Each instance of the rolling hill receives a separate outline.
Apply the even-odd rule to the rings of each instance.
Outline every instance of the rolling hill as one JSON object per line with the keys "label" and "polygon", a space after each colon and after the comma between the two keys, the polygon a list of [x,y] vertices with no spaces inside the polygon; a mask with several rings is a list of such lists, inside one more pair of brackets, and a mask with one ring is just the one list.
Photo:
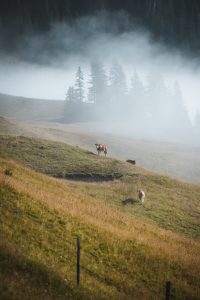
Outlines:
{"label": "rolling hill", "polygon": [[[123,200],[127,198],[133,197],[133,201],[137,203],[137,189],[142,188],[148,192],[148,197],[152,200],[146,204],[147,211],[141,211],[137,204],[132,212],[156,222],[156,225],[163,226],[168,229],[172,229],[192,235],[192,237],[199,237],[200,232],[198,222],[199,214],[198,209],[200,196],[199,192],[200,188],[194,185],[180,182],[172,178],[155,173],[150,172],[126,162],[110,158],[106,158],[80,148],[61,143],[54,142],[46,140],[16,136],[18,137],[6,136],[1,136],[0,145],[0,156],[5,159],[11,159],[20,163],[38,172],[54,177],[64,179],[74,179],[78,180],[76,185],[83,193],[87,188],[89,193],[98,197],[102,197],[102,201],[106,202],[110,201],[118,206],[123,204]],[[165,207],[165,202],[172,204],[172,209]],[[190,224],[186,230],[185,226],[186,218]],[[169,222],[164,219],[168,214]],[[108,181],[108,184],[100,184],[106,181]],[[192,194],[192,202],[189,200]],[[157,199],[163,198],[162,202]],[[70,181],[71,185],[76,184]],[[83,180],[86,183],[82,184]],[[109,200],[106,195],[109,195]]]}
{"label": "rolling hill", "polygon": [[126,174],[132,174],[133,172],[132,167],[127,163],[118,161],[118,160],[110,158],[106,159],[99,157],[93,153],[79,148],[62,143],[58,143],[40,139],[30,138],[19,136],[14,137],[2,135],[0,143],[0,155],[2,156],[11,158],[33,168],[35,170],[59,178],[65,178],[91,180],[109,180],[119,178]]}
{"label": "rolling hill", "polygon": [[[115,150],[121,158],[131,152],[123,152],[125,146],[121,147],[116,136],[103,135],[94,129],[89,131],[87,126],[53,124],[45,123],[37,124],[5,119],[1,116],[0,121],[1,136],[0,141],[0,209],[1,218],[0,231],[0,278],[1,282],[0,293],[1,299],[124,299],[164,299],[166,281],[172,281],[174,299],[199,299],[200,294],[199,259],[200,243],[200,186],[182,182],[162,174],[148,171],[142,168],[111,157]],[[108,139],[111,146],[108,157],[96,156],[94,142],[101,138]],[[76,239],[78,235],[81,240],[81,285],[76,287]],[[145,189],[146,197],[144,207],[138,202],[137,192],[139,188]],[[139,141],[135,148],[139,147]]]}
{"label": "rolling hill", "polygon": [[64,108],[64,101],[60,101],[37,99],[33,99],[24,97],[20,97],[3,94],[0,93],[0,111],[2,116],[13,118],[20,120],[28,120],[28,121],[32,120],[39,121],[43,120],[43,121],[60,119],[62,117],[62,113]]}
{"label": "rolling hill", "polygon": [[[67,144],[67,139],[75,144],[79,137],[83,143],[85,136],[73,126],[70,131],[62,131],[60,127],[49,128],[47,124],[39,127],[34,124],[20,123],[1,118],[0,160],[1,210],[1,256],[0,261],[2,286],[0,291],[1,299],[91,299],[161,299],[165,292],[165,281],[170,280],[174,287],[173,291],[175,299],[198,299],[200,294],[199,260],[200,216],[200,185],[184,183],[169,177],[142,169],[111,157],[98,156],[91,151]],[[76,236],[81,237],[81,287],[76,287]],[[144,189],[147,195],[145,205],[141,205],[136,197],[138,188]],[[38,139],[38,135],[49,139]],[[65,139],[65,143],[60,143],[61,139]],[[57,138],[57,142],[52,140]]]}
{"label": "rolling hill", "polygon": [[[200,196],[200,187],[180,182],[171,178],[147,171],[124,162],[98,156],[68,145],[30,138],[1,136],[0,181],[1,189],[1,216],[0,245],[1,283],[0,294],[2,299],[139,299],[163,299],[165,292],[165,281],[170,280],[173,285],[174,299],[199,299],[200,291],[199,262],[200,212],[199,202]],[[75,181],[50,177],[40,172],[52,175],[50,167],[56,158],[57,171],[65,170],[65,174],[81,170],[90,175],[95,160],[96,174],[113,174],[120,169],[120,178],[108,181]],[[76,286],[76,236],[81,237],[81,287]],[[137,200],[137,187],[144,188],[147,196],[144,207]],[[124,205],[125,199],[132,199],[132,204]],[[41,158],[41,148],[43,153]]]}
{"label": "rolling hill", "polygon": [[106,143],[108,146],[108,156],[123,160],[130,159],[135,159],[137,164],[142,167],[149,170],[172,176],[178,179],[193,183],[200,184],[200,151],[199,147],[186,145],[154,141],[150,141],[133,138],[111,133],[108,126],[107,133],[101,123],[86,123],[64,124],[53,122],[32,122],[9,119],[0,116],[0,135],[7,135],[31,137],[66,143],[73,146],[77,146],[91,152],[96,152],[94,143]]}

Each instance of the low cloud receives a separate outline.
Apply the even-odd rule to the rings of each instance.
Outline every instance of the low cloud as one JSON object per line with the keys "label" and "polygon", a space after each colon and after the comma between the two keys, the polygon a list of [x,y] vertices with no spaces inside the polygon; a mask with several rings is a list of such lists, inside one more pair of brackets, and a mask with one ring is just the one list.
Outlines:
{"label": "low cloud", "polygon": [[108,75],[113,60],[117,60],[122,66],[127,78],[127,85],[130,86],[130,78],[136,71],[145,86],[148,75],[155,71],[163,76],[166,86],[172,88],[174,81],[178,81],[181,89],[184,103],[192,122],[198,110],[200,111],[200,100],[199,102],[200,88],[199,82],[200,76],[200,66],[198,61],[194,58],[185,57],[176,49],[168,48],[161,44],[152,41],[150,33],[146,32],[130,23],[127,15],[123,13],[113,14],[101,12],[95,16],[89,17],[83,17],[77,20],[71,25],[64,23],[58,23],[53,25],[50,31],[43,33],[31,33],[18,40],[17,47],[12,51],[6,52],[2,50],[0,61],[0,92],[3,93],[34,98],[51,99],[65,99],[68,87],[74,83],[75,72],[80,65],[85,75],[85,87],[87,90],[90,71],[90,63],[97,59],[102,62]]}

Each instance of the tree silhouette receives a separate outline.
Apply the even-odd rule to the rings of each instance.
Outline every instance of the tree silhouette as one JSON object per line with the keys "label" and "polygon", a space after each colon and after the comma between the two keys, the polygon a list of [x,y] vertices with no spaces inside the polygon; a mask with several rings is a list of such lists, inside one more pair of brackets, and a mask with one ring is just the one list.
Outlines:
{"label": "tree silhouette", "polygon": [[146,95],[145,88],[136,71],[135,71],[132,77],[131,78],[131,86],[129,92],[129,112],[131,109],[131,112],[136,119],[138,115],[141,119],[142,114],[147,111]]}
{"label": "tree silhouette", "polygon": [[79,66],[76,73],[75,86],[74,86],[76,102],[80,103],[83,102],[84,98],[84,78],[83,73],[80,66]]}
{"label": "tree silhouette", "polygon": [[148,112],[151,116],[152,122],[156,124],[163,121],[163,112],[164,114],[163,107],[164,101],[166,101],[165,94],[166,96],[166,88],[163,76],[158,72],[156,71],[152,71],[154,72],[149,73],[147,77],[147,108]]}
{"label": "tree silhouette", "polygon": [[76,95],[75,90],[73,86],[70,86],[68,89],[66,97],[66,101],[68,102],[72,102],[70,103],[76,102]]}
{"label": "tree silhouette", "polygon": [[89,101],[98,105],[104,105],[106,101],[107,95],[107,78],[106,73],[104,69],[103,65],[100,61],[96,61],[91,63],[91,71],[89,84],[90,84],[89,88],[88,99]]}
{"label": "tree silhouette", "polygon": [[173,106],[174,116],[176,119],[177,126],[183,131],[185,130],[189,130],[191,126],[191,123],[186,109],[184,104],[182,94],[178,81],[175,81],[173,88]]}
{"label": "tree silhouette", "polygon": [[[113,61],[110,71],[110,87],[112,102],[115,104],[117,104],[117,100],[119,102],[123,101],[127,91],[126,78],[126,77],[121,65],[120,65],[118,61],[114,60],[116,61]],[[114,102],[115,100],[115,103]]]}

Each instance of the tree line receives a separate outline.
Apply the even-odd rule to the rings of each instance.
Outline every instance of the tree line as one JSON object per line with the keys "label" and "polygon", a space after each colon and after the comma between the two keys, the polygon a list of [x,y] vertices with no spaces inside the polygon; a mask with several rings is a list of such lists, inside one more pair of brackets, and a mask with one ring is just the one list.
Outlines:
{"label": "tree line", "polygon": [[180,87],[178,81],[175,81],[172,86],[167,85],[163,76],[157,72],[152,72],[148,74],[141,79],[141,75],[135,70],[129,79],[119,61],[114,61],[108,71],[101,62],[97,60],[91,63],[89,76],[85,75],[80,65],[77,69],[75,76],[74,84],[68,87],[66,95],[65,106],[63,117],[64,122],[85,121],[119,122],[125,128],[138,128],[138,130],[146,128],[150,131],[164,132],[167,134],[182,137],[186,136],[191,137],[198,127],[200,130],[200,115],[197,113],[194,127],[192,124],[183,100],[182,92]]}

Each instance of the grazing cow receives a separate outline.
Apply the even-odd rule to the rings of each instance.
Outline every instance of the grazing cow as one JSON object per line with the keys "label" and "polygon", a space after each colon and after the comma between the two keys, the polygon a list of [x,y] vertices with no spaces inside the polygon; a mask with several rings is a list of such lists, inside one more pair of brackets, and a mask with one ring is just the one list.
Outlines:
{"label": "grazing cow", "polygon": [[141,190],[139,190],[138,193],[139,200],[140,200],[142,204],[144,204],[145,194],[145,192]]}
{"label": "grazing cow", "polygon": [[125,161],[134,165],[137,163],[135,162],[137,161],[133,160],[128,159],[128,160]]}
{"label": "grazing cow", "polygon": [[101,152],[105,152],[104,153],[106,157],[107,151],[107,146],[104,144],[95,144],[98,154],[99,156]]}

